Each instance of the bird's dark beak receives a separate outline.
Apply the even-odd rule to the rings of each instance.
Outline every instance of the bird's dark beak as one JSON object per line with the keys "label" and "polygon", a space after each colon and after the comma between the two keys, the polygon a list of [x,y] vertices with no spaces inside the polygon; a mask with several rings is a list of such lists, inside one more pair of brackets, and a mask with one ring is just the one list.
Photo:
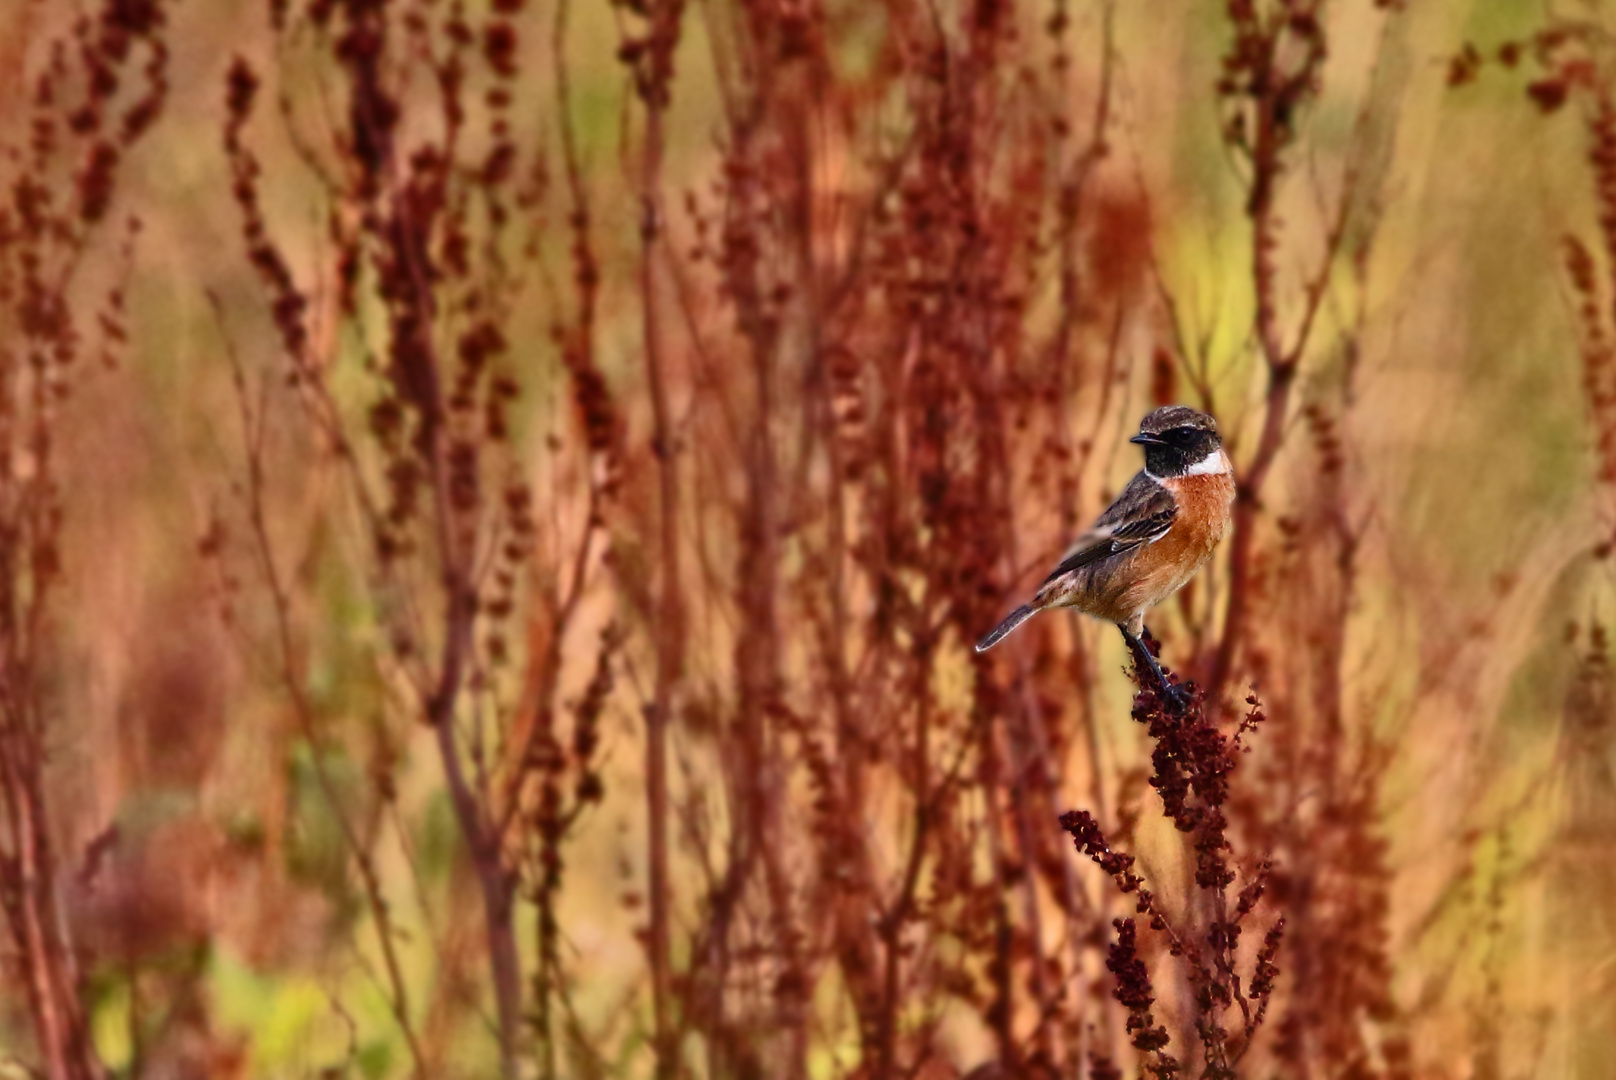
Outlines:
{"label": "bird's dark beak", "polygon": [[1141,433],[1136,435],[1129,440],[1131,443],[1145,445],[1160,445],[1164,443],[1162,439],[1150,434]]}

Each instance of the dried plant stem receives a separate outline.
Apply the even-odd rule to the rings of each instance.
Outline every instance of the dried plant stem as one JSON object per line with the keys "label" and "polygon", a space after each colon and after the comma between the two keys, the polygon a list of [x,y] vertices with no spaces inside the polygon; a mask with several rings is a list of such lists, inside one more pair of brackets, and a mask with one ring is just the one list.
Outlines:
{"label": "dried plant stem", "polygon": [[[917,713],[911,784],[914,794],[913,833],[898,894],[882,915],[879,924],[879,933],[885,947],[883,979],[876,1030],[877,1077],[893,1075],[896,1061],[897,1019],[900,999],[901,943],[903,929],[913,912],[930,839],[934,797],[940,793],[929,781],[932,768],[930,747],[932,720],[931,697],[924,684],[917,687]],[[923,659],[917,666],[920,672],[928,669],[930,642],[917,643],[916,652]]]}
{"label": "dried plant stem", "polygon": [[6,900],[14,937],[25,966],[29,1006],[37,1040],[51,1080],[91,1080],[105,1075],[90,1041],[70,952],[57,930],[60,924],[55,901],[54,862],[44,827],[46,812],[41,775],[44,761],[32,725],[8,707],[7,730],[0,744],[0,790],[4,799],[9,830],[9,856],[15,863],[7,875]]}
{"label": "dried plant stem", "polygon": [[673,1044],[670,1017],[670,984],[668,830],[667,732],[682,661],[683,609],[678,531],[679,490],[660,301],[655,268],[662,228],[659,190],[664,138],[662,99],[655,88],[645,96],[646,114],[640,194],[641,226],[640,294],[644,357],[653,415],[653,448],[657,461],[659,496],[658,554],[661,578],[655,637],[656,664],[653,700],[646,714],[646,789],[649,911],[648,950],[652,984],[656,1076],[661,1080],[677,1075],[677,1047]]}
{"label": "dried plant stem", "polygon": [[1281,223],[1275,198],[1287,166],[1286,150],[1296,136],[1297,112],[1316,95],[1325,54],[1318,0],[1291,0],[1283,12],[1265,15],[1249,5],[1231,8],[1237,42],[1226,62],[1224,93],[1243,102],[1240,119],[1250,118],[1248,143],[1244,125],[1225,133],[1245,155],[1251,168],[1246,211],[1251,224],[1251,269],[1254,299],[1253,331],[1267,375],[1262,424],[1256,445],[1239,476],[1229,560],[1228,605],[1208,681],[1213,700],[1221,693],[1244,643],[1251,594],[1256,524],[1267,478],[1284,443],[1292,393],[1338,255],[1360,175],[1357,157],[1371,98],[1360,113],[1344,181],[1326,236],[1321,261],[1305,281],[1298,324],[1289,343],[1280,324],[1279,272],[1276,264]]}
{"label": "dried plant stem", "polygon": [[[230,361],[241,426],[246,468],[245,502],[254,552],[268,592],[276,631],[279,677],[299,728],[308,743],[314,780],[359,874],[363,897],[374,923],[387,977],[387,1004],[405,1040],[417,1078],[427,1076],[425,1061],[410,1016],[409,1001],[388,907],[372,857],[340,803],[325,760],[324,742],[295,664],[296,650],[293,639],[290,593],[275,558],[265,508],[265,473],[263,457],[264,416],[255,414],[248,394],[245,375],[231,340],[227,337],[225,350]],[[209,298],[222,327],[224,314],[218,297],[210,291]]]}
{"label": "dried plant stem", "polygon": [[[430,419],[444,408],[437,378],[429,381],[429,447],[440,575],[447,608],[438,683],[427,703],[428,720],[433,730],[455,815],[475,867],[485,912],[487,946],[495,996],[502,1075],[509,1080],[518,1076],[517,1042],[522,1023],[521,971],[514,926],[515,878],[504,865],[500,834],[468,777],[456,737],[454,719],[471,654],[476,618],[476,587],[472,577],[472,552],[464,548],[456,534],[443,426]],[[413,245],[401,244],[418,291],[416,303],[421,317],[422,348],[431,355],[430,315],[434,306],[424,270],[415,263]],[[402,220],[410,220],[407,206],[402,198],[394,211]],[[427,371],[435,375],[438,367],[426,364]]]}
{"label": "dried plant stem", "polygon": [[1285,351],[1278,324],[1277,276],[1273,258],[1278,243],[1274,196],[1282,164],[1274,111],[1267,100],[1258,99],[1248,211],[1252,224],[1251,257],[1256,309],[1254,318],[1257,341],[1268,373],[1263,422],[1256,449],[1239,478],[1229,561],[1229,602],[1209,682],[1214,700],[1225,684],[1242,640],[1249,594],[1255,525],[1264,483],[1281,446],[1291,390],[1295,381],[1298,353]]}

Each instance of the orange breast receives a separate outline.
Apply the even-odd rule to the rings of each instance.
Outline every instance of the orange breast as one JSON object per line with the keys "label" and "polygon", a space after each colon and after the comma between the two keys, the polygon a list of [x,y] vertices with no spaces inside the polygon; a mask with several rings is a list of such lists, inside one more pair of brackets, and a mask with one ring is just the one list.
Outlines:
{"label": "orange breast", "polygon": [[1137,548],[1128,556],[1086,568],[1075,576],[1059,602],[1111,622],[1125,623],[1134,615],[1156,605],[1177,591],[1203,566],[1228,530],[1235,489],[1231,475],[1222,474],[1163,479],[1164,485],[1172,491],[1179,507],[1171,529],[1159,540]]}
{"label": "orange breast", "polygon": [[1162,539],[1141,551],[1134,584],[1127,591],[1124,602],[1130,613],[1158,604],[1182,587],[1204,564],[1227,532],[1235,490],[1232,477],[1226,474],[1194,476],[1163,480],[1178,501],[1179,509],[1172,527]]}

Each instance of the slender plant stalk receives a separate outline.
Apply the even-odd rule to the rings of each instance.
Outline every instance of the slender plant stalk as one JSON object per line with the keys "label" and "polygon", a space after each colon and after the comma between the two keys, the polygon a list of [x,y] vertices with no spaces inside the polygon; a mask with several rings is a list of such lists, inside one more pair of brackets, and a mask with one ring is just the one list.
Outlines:
{"label": "slender plant stalk", "polygon": [[[640,182],[641,242],[639,277],[644,359],[653,414],[653,446],[658,469],[660,593],[655,633],[656,669],[652,703],[646,713],[646,790],[649,911],[648,950],[652,984],[656,1077],[663,1080],[677,1075],[677,1050],[672,1037],[670,991],[668,832],[669,815],[667,749],[668,728],[682,663],[683,622],[682,577],[678,539],[679,481],[663,336],[662,306],[655,269],[662,235],[659,189],[664,145],[664,104],[656,85],[645,96],[646,122]],[[654,23],[665,19],[666,2],[655,10]],[[678,32],[673,29],[653,28],[652,34]]]}

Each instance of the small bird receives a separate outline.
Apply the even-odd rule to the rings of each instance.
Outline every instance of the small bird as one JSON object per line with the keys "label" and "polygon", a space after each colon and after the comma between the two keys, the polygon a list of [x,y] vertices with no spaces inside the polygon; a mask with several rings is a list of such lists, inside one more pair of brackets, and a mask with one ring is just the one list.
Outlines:
{"label": "small bird", "polygon": [[1131,442],[1144,445],[1145,464],[1091,528],[1075,541],[1029,603],[1017,608],[975,646],[978,653],[991,648],[1032,615],[1049,608],[1070,607],[1117,624],[1134,656],[1146,663],[1165,692],[1182,702],[1182,691],[1168,684],[1160,666],[1141,641],[1145,612],[1174,594],[1201,568],[1228,530],[1235,493],[1233,470],[1212,417],[1183,405],[1161,407],[1146,415]]}

